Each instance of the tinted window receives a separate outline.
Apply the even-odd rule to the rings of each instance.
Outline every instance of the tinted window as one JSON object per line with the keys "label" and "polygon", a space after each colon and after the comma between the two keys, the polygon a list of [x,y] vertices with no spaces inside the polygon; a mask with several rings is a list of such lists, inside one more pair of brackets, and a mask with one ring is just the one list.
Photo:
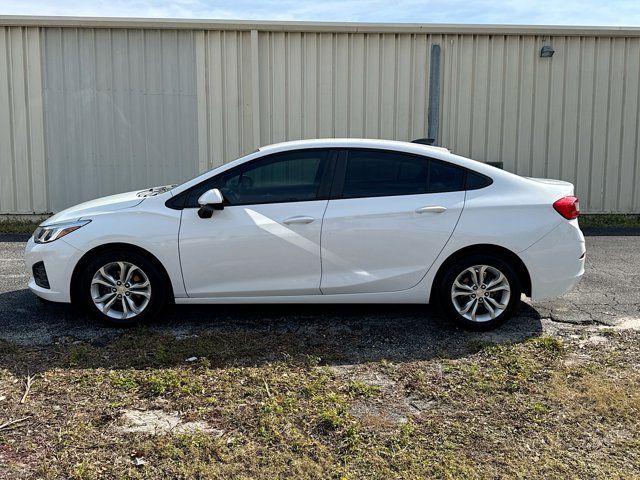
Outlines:
{"label": "tinted window", "polygon": [[468,171],[466,181],[466,189],[469,190],[479,189],[491,185],[492,181],[491,178],[485,176],[476,172]]}
{"label": "tinted window", "polygon": [[431,193],[442,192],[459,191],[465,189],[465,179],[466,169],[444,162],[431,160],[430,163],[430,167],[428,187],[428,192]]}
{"label": "tinted window", "polygon": [[230,205],[240,205],[264,203],[274,203],[315,200],[319,189],[328,154],[327,150],[302,150],[273,155],[238,167],[219,175],[208,181],[192,189],[187,200],[187,206],[194,207],[198,205],[197,200],[204,191],[213,188],[219,188],[225,198],[226,203]]}
{"label": "tinted window", "polygon": [[353,150],[348,153],[344,186],[342,198],[389,196],[459,191],[465,190],[466,169],[448,163],[417,156],[386,151],[366,150]]}
{"label": "tinted window", "polygon": [[344,186],[342,194],[343,198],[371,197],[380,196],[406,195],[426,193],[428,171],[429,163],[428,159],[386,151],[366,150],[353,150],[348,153]]}

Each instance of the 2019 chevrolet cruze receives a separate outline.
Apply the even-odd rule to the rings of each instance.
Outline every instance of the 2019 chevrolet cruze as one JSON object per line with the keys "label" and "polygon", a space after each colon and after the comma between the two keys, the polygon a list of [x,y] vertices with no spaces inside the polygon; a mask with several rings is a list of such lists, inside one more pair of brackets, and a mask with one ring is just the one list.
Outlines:
{"label": "2019 chevrolet cruze", "polygon": [[467,328],[492,329],[512,315],[523,293],[537,300],[562,294],[575,286],[584,272],[585,242],[577,221],[579,210],[572,184],[563,181],[524,178],[476,161],[451,154],[448,150],[414,143],[358,139],[329,139],[290,142],[263,147],[251,154],[203,174],[183,184],[121,194],[90,201],[58,213],[42,223],[26,246],[30,289],[41,298],[57,302],[75,302],[111,324],[123,325],[151,319],[168,303],[437,303],[447,316]]}

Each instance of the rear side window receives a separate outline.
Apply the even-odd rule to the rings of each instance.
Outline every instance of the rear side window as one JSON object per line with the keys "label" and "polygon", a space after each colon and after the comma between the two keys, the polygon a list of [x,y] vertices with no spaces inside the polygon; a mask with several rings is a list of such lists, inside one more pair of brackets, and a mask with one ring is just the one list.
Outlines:
{"label": "rear side window", "polygon": [[429,164],[429,159],[387,151],[365,150],[353,150],[348,152],[344,184],[342,198],[349,198],[386,196],[420,194],[426,193]]}
{"label": "rear side window", "polygon": [[467,170],[458,166],[420,156],[380,150],[352,150],[348,152],[342,198],[350,198],[407,195],[459,191],[465,190],[466,174]]}

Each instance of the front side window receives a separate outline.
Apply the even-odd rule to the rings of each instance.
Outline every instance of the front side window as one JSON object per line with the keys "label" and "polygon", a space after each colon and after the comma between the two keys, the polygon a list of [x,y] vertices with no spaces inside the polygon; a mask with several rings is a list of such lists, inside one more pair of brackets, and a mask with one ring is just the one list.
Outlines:
{"label": "front side window", "polygon": [[235,168],[199,185],[191,190],[186,207],[198,207],[197,200],[204,191],[213,188],[220,189],[228,205],[240,205],[308,201],[317,199],[324,170],[327,165],[328,150],[301,150],[271,155]]}

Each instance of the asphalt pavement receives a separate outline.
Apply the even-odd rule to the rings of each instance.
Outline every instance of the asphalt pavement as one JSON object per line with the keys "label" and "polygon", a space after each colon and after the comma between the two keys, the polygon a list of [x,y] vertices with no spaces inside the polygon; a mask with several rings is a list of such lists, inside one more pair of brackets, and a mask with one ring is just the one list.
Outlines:
{"label": "asphalt pavement", "polygon": [[[146,328],[182,337],[201,333],[232,332],[279,336],[292,333],[308,342],[334,342],[337,349],[343,348],[347,358],[362,360],[384,357],[423,356],[436,353],[434,349],[451,349],[475,339],[498,342],[517,341],[546,332],[605,326],[640,329],[640,236],[587,236],[586,272],[577,289],[552,301],[522,302],[518,315],[498,330],[485,333],[464,332],[442,319],[429,306],[399,305],[330,305],[176,306]],[[0,339],[23,345],[45,345],[78,341],[100,344],[127,333],[128,329],[117,329],[103,325],[68,305],[60,304],[42,304],[27,288],[28,277],[23,258],[25,236],[0,236]]]}

